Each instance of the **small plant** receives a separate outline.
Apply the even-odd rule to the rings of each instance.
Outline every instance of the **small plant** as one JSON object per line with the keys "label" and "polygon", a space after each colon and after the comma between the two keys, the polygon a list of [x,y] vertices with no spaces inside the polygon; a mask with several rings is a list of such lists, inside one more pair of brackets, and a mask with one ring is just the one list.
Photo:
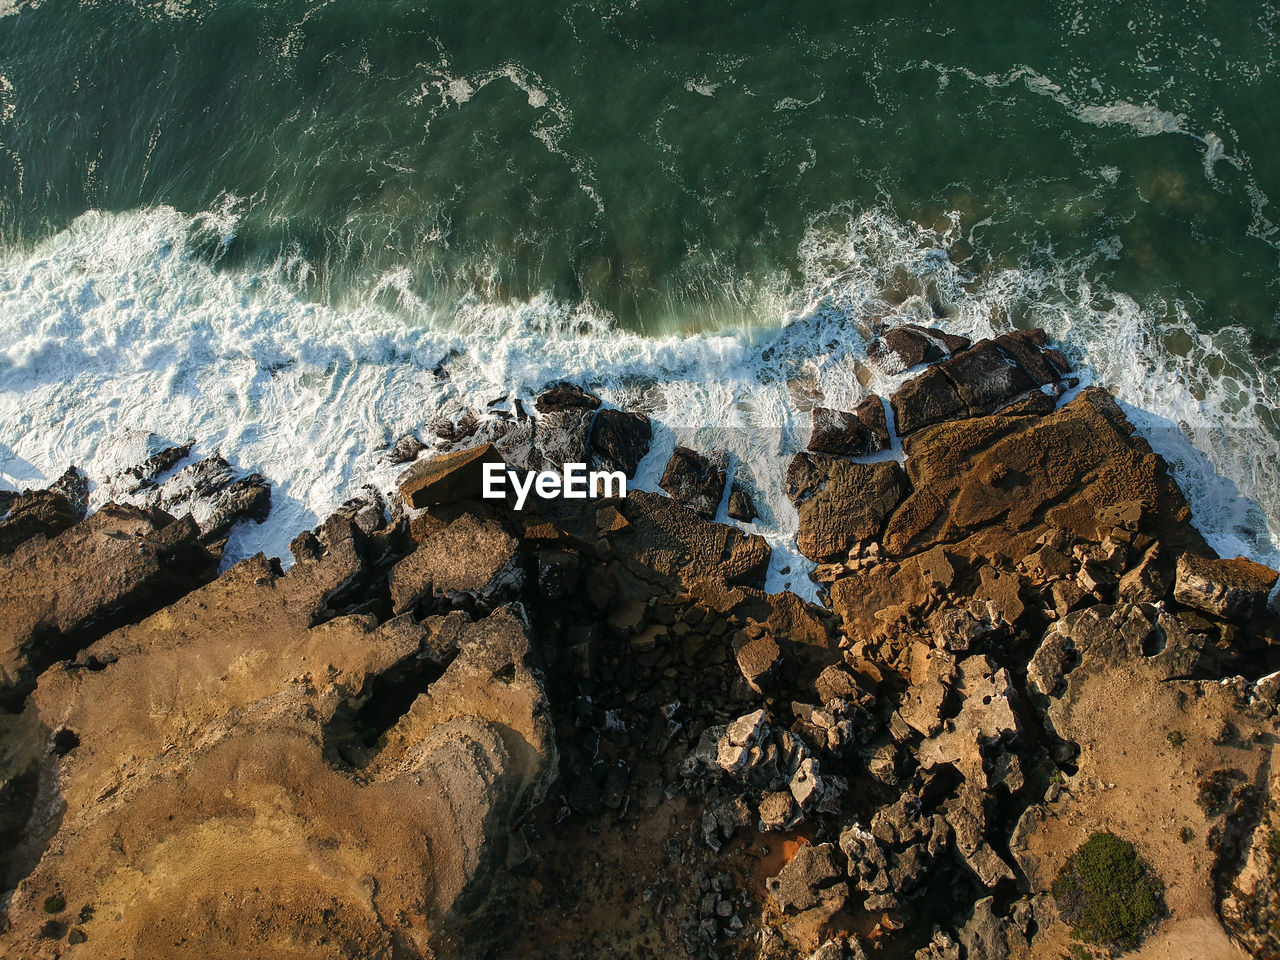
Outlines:
{"label": "small plant", "polygon": [[1061,770],[1056,769],[1050,774],[1049,781],[1050,783],[1060,786],[1064,786],[1066,782],[1065,776]]}
{"label": "small plant", "polygon": [[46,897],[43,903],[43,908],[46,913],[55,914],[62,912],[66,906],[65,899],[62,894],[56,892]]}
{"label": "small plant", "polygon": [[1181,841],[1185,844],[1190,843],[1194,838],[1194,831],[1189,827],[1185,826],[1181,828],[1180,835]]}
{"label": "small plant", "polygon": [[1168,731],[1167,738],[1170,745],[1176,749],[1180,749],[1185,744],[1186,739],[1182,732],[1177,730]]}
{"label": "small plant", "polygon": [[1072,960],[1091,960],[1090,955],[1082,945],[1078,943],[1074,943],[1070,945],[1069,954]]}
{"label": "small plant", "polygon": [[1096,832],[1065,863],[1053,884],[1052,891],[1062,915],[1072,927],[1072,936],[1085,943],[1129,949],[1137,944],[1145,930],[1164,913],[1160,885],[1138,858],[1136,852],[1130,843],[1108,832]]}

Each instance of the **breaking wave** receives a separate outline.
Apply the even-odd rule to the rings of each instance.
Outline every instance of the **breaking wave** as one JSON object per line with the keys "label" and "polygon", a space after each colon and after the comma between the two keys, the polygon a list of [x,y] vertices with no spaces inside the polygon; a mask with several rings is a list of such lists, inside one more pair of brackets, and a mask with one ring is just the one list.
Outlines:
{"label": "breaking wave", "polygon": [[384,459],[395,438],[435,421],[524,399],[555,379],[577,380],[615,405],[642,409],[656,421],[656,442],[635,483],[652,490],[675,443],[728,451],[763,506],[756,527],[776,547],[768,585],[810,593],[806,562],[793,551],[796,516],[783,495],[785,460],[808,439],[808,409],[816,402],[839,406],[894,389],[909,373],[886,373],[865,363],[867,343],[884,328],[903,322],[937,323],[977,339],[1017,326],[1043,325],[1084,369],[1084,379],[1110,387],[1154,448],[1168,460],[1192,504],[1197,525],[1217,551],[1277,563],[1280,534],[1280,454],[1277,375],[1251,359],[1243,330],[1200,331],[1179,304],[1160,316],[1122,294],[1090,286],[1085,263],[979,269],[958,261],[959,228],[930,230],[878,211],[839,206],[812,220],[801,247],[802,276],[766,298],[774,313],[744,328],[654,339],[625,330],[595,308],[543,298],[499,304],[472,297],[441,305],[401,296],[391,308],[378,292],[396,287],[395,275],[385,276],[365,302],[337,305],[311,303],[302,293],[307,264],[286,257],[256,272],[221,267],[218,255],[236,233],[235,214],[226,209],[192,217],[161,207],[124,213],[86,212],[67,229],[0,259],[0,482],[16,488],[48,482],[74,462],[98,482],[144,458],[156,444],[195,438],[197,456],[219,452],[238,467],[260,471],[274,483],[272,515],[264,525],[240,524],[228,547],[230,560],[261,550],[288,561],[287,542],[368,483],[389,490],[399,469]]}

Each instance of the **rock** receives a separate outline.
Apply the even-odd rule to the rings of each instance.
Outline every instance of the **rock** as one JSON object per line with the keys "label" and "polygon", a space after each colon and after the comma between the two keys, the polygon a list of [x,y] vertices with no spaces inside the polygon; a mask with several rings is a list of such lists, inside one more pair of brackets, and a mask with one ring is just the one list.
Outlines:
{"label": "rock", "polygon": [[398,484],[402,497],[412,508],[419,509],[429,506],[447,504],[469,499],[479,499],[482,493],[484,463],[505,463],[490,443],[416,462],[398,478]]}
{"label": "rock", "polygon": [[923,427],[964,416],[967,412],[967,407],[953,383],[940,367],[930,367],[919,376],[902,385],[890,398],[896,431],[901,436],[905,436]]}
{"label": "rock", "polygon": [[725,470],[722,464],[683,446],[677,446],[668,463],[660,483],[661,488],[674,498],[707,519],[715,517],[724,491],[726,480]]}
{"label": "rock", "polygon": [[961,960],[961,946],[949,933],[935,928],[933,936],[929,944],[915,953],[915,960]]}
{"label": "rock", "polygon": [[758,809],[758,829],[762,832],[790,830],[801,820],[802,816],[789,790],[766,792],[761,798]]}
{"label": "rock", "polygon": [[706,577],[727,585],[761,586],[768,565],[770,552],[766,541],[758,535],[744,533],[737,528],[708,521],[671,498],[634,490],[619,506],[631,526],[630,534],[614,543],[619,551],[619,562],[637,577],[673,588]]}
{"label": "rock", "polygon": [[1099,511],[1118,502],[1141,503],[1149,533],[1170,547],[1204,544],[1189,523],[1190,510],[1166,468],[1134,430],[1109,394],[1090,388],[1060,408],[1045,416],[999,415],[939,424],[922,429],[903,440],[910,493],[885,526],[882,542],[890,557],[924,550],[938,543],[964,545],[966,554],[1024,556],[1032,551],[1037,537],[1052,529],[1099,542]]}
{"label": "rock", "polygon": [[717,744],[715,760],[717,766],[726,773],[736,778],[744,778],[751,769],[758,764],[765,748],[769,730],[763,709],[741,717],[729,724]]}
{"label": "rock", "polygon": [[1209,558],[1188,553],[1178,559],[1173,598],[1186,606],[1232,621],[1245,622],[1261,614],[1265,608],[1268,596],[1277,579],[1277,572],[1243,557],[1226,560]]}
{"label": "rock", "polygon": [[20,544],[37,537],[53,538],[77,522],[76,508],[63,493],[52,490],[27,490],[10,500],[7,511],[0,518],[0,555],[12,553]]}
{"label": "rock", "polygon": [[1052,628],[1046,632],[1042,641],[1027,666],[1027,682],[1030,690],[1044,698],[1060,696],[1065,688],[1065,676],[1078,660],[1071,636],[1059,629]]}
{"label": "rock", "polygon": [[955,653],[967,652],[974,649],[981,641],[996,631],[996,626],[989,617],[979,617],[969,610],[946,607],[931,615],[928,622],[936,646],[944,650]]}
{"label": "rock", "polygon": [[164,512],[109,505],[49,540],[37,536],[0,559],[0,701],[16,702],[30,690],[38,673],[56,660],[69,657],[119,623],[175,599],[214,576],[219,555],[201,547],[199,530],[190,516],[177,521]]}
{"label": "rock", "polygon": [[863,694],[854,676],[847,671],[836,665],[832,665],[825,668],[819,675],[815,683],[815,687],[822,702],[826,703],[834,699],[855,701],[861,698]]}
{"label": "rock", "polygon": [[847,555],[855,545],[865,541],[878,539],[886,520],[909,491],[901,466],[893,461],[862,464],[823,456],[801,453],[793,459],[787,470],[788,492],[799,513],[798,549],[808,558],[819,562]]}
{"label": "rock", "polygon": [[601,400],[578,385],[566,382],[559,382],[548,388],[535,399],[535,407],[541,413],[545,413],[575,409],[594,410],[601,406]]}
{"label": "rock", "polygon": [[898,433],[904,436],[920,428],[954,418],[986,416],[1036,388],[1057,382],[1067,372],[1065,360],[1055,351],[1045,350],[1043,333],[1014,332],[975,344],[902,386],[891,398]]}
{"label": "rock", "polygon": [[838,860],[835,846],[831,842],[817,845],[803,844],[791,860],[773,877],[767,879],[765,885],[769,895],[781,910],[806,910],[819,905],[823,889],[838,886],[844,875],[844,870]]}
{"label": "rock", "polygon": [[736,480],[732,483],[728,506],[728,516],[732,519],[746,523],[754,521],[758,516],[755,504],[748,490]]}
{"label": "rock", "polygon": [[959,939],[968,960],[1008,960],[1025,955],[1030,943],[1017,925],[1008,920],[996,916],[994,912],[994,898],[986,897],[976,902],[969,918],[960,932]]}
{"label": "rock", "polygon": [[763,693],[761,685],[775,668],[781,658],[781,650],[772,636],[766,633],[754,638],[749,637],[744,634],[733,642],[734,652],[740,671],[750,687],[758,693]]}
{"label": "rock", "polygon": [[950,334],[938,329],[909,324],[904,324],[888,331],[869,346],[868,355],[872,360],[881,360],[892,354],[904,370],[923,363],[932,363],[969,346],[971,342],[966,338]]}
{"label": "rock", "polygon": [[587,449],[593,414],[590,409],[571,407],[547,411],[533,421],[533,441],[527,465],[505,458],[510,464],[532,470],[559,470],[569,463],[587,463]]}
{"label": "rock", "polygon": [[426,449],[426,445],[412,433],[406,433],[397,440],[387,457],[388,461],[393,464],[401,464],[413,462],[422,451]]}
{"label": "rock", "polygon": [[192,514],[199,522],[202,540],[207,543],[215,542],[224,538],[239,520],[252,520],[260,525],[267,519],[271,506],[271,483],[259,473],[253,473],[245,477],[235,480],[220,490],[201,507],[193,504]]}
{"label": "rock", "polygon": [[[28,942],[47,918],[42,905],[53,888],[70,904],[94,905],[87,937],[101,956],[172,956],[175,924],[187,935],[216,930],[217,953],[259,956],[315,955],[317,941],[332,936],[368,955],[430,954],[429,937],[443,921],[481,908],[494,889],[487,876],[502,862],[516,818],[542,797],[558,764],[542,679],[533,671],[521,611],[508,607],[468,626],[455,660],[407,708],[391,705],[390,725],[371,749],[355,748],[358,776],[338,758],[352,738],[351,719],[365,698],[387,696],[374,681],[417,655],[410,636],[385,636],[370,617],[343,617],[315,626],[328,594],[352,576],[351,554],[332,528],[325,559],[297,563],[283,578],[261,557],[249,560],[155,616],[102,638],[88,653],[109,670],[54,667],[44,675],[27,711],[33,720],[54,709],[80,740],[75,750],[43,760],[39,775],[59,791],[59,814],[36,827],[41,843],[9,903],[6,943]],[[155,899],[137,897],[132,885],[104,882],[103,878],[137,876],[145,868]],[[297,923],[278,923],[282,910],[296,911]],[[226,891],[235,890],[235,911],[225,912]],[[57,857],[39,857],[46,843],[58,850]]]}
{"label": "rock", "polygon": [[70,506],[74,517],[77,522],[83,519],[88,513],[89,489],[88,478],[74,466],[70,466],[59,478],[50,485],[48,489],[53,492],[63,494]]}
{"label": "rock", "polygon": [[839,457],[852,457],[868,455],[889,448],[889,434],[883,404],[879,397],[872,395],[860,403],[851,414],[819,406],[813,409],[811,435],[806,449],[814,452]]}
{"label": "rock", "polygon": [[589,447],[596,457],[601,467],[607,470],[622,470],[629,478],[634,476],[640,462],[649,451],[652,439],[652,428],[648,417],[642,414],[603,408],[596,413],[589,440]]}
{"label": "rock", "polygon": [[1159,544],[1154,544],[1146,552],[1138,563],[1120,578],[1118,595],[1123,601],[1155,603],[1166,599],[1173,582],[1173,574],[1170,570]]}
{"label": "rock", "polygon": [[409,555],[396,564],[390,574],[390,591],[393,610],[398,614],[408,610],[425,597],[443,598],[455,603],[466,596],[492,605],[513,598],[523,582],[523,570],[519,564],[519,544],[495,522],[465,514],[441,531],[425,540]]}
{"label": "rock", "polygon": [[926,737],[932,737],[943,729],[942,710],[956,672],[955,658],[943,651],[933,650],[922,644],[915,644],[916,655],[912,658],[911,682],[900,705],[898,713],[909,726]]}

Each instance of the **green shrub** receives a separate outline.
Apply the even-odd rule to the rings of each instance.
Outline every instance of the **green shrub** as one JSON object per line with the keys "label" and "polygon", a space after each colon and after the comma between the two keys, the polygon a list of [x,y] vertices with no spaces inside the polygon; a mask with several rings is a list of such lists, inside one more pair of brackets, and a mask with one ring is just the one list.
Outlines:
{"label": "green shrub", "polygon": [[54,893],[45,898],[43,904],[43,908],[46,913],[54,914],[62,912],[66,906],[64,897],[59,893]]}
{"label": "green shrub", "polygon": [[1099,832],[1092,835],[1065,863],[1051,889],[1062,915],[1072,927],[1073,936],[1086,943],[1129,949],[1136,945],[1146,929],[1163,914],[1161,886],[1140,861],[1132,845],[1111,833]]}
{"label": "green shrub", "polygon": [[1173,730],[1167,733],[1167,739],[1171,746],[1175,748],[1180,748],[1185,744],[1186,740],[1185,736],[1179,730]]}

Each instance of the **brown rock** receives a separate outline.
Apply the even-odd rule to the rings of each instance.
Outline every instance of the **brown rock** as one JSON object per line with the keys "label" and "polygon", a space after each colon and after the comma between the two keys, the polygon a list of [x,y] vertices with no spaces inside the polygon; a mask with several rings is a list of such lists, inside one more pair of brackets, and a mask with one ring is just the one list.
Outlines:
{"label": "brown rock", "polygon": [[441,531],[429,537],[392,569],[389,582],[393,610],[397,613],[407,611],[423,597],[455,598],[465,595],[479,599],[491,604],[513,598],[523,582],[523,572],[518,561],[518,543],[495,522],[465,514]]}
{"label": "brown rock", "polygon": [[1265,609],[1267,598],[1277,579],[1276,571],[1243,557],[1231,559],[1217,559],[1186,553],[1178,559],[1174,589],[1174,599],[1185,605],[1228,620],[1246,621],[1258,615]]}
{"label": "brown rock", "polygon": [[732,485],[728,505],[728,516],[732,519],[745,523],[754,521],[758,514],[753,500],[749,492],[735,480]]}
{"label": "brown rock", "polygon": [[924,373],[901,386],[891,397],[890,401],[898,436],[905,436],[923,427],[967,415],[967,409],[954,384],[943,371],[941,367],[930,367]]}
{"label": "brown rock", "polygon": [[408,504],[416,509],[439,504],[446,504],[468,499],[479,499],[482,492],[484,463],[504,463],[491,444],[483,445],[416,462],[401,475],[398,482],[401,494]]}
{"label": "brown rock", "polygon": [[28,490],[11,499],[8,509],[0,519],[0,555],[10,553],[21,544],[36,537],[52,538],[77,522],[76,510],[64,494],[53,490]]}
{"label": "brown rock", "polygon": [[798,549],[808,558],[819,562],[847,555],[853,546],[865,541],[878,539],[886,520],[908,492],[906,476],[894,460],[864,464],[803,453],[794,458],[787,470],[788,491],[799,512]]}
{"label": "brown rock", "polygon": [[603,408],[596,413],[589,440],[589,446],[603,468],[609,470],[621,470],[629,477],[634,476],[639,463],[649,451],[652,439],[652,428],[648,417],[642,414]]}
{"label": "brown rock", "polygon": [[162,512],[110,505],[47,541],[41,536],[23,543],[0,561],[0,700],[18,700],[29,691],[37,674],[54,661],[72,655],[130,616],[136,617],[199,586],[215,574],[219,554],[206,552],[199,544],[199,530],[190,516],[177,521]]}
{"label": "brown rock", "polygon": [[744,633],[739,633],[733,640],[734,652],[740,671],[750,687],[758,693],[763,693],[761,685],[777,665],[781,657],[781,650],[773,637],[766,633],[752,639]]}
{"label": "brown rock", "polygon": [[619,505],[631,524],[631,533],[615,543],[620,560],[636,577],[672,588],[707,576],[731,585],[762,586],[771,551],[765,540],[758,535],[745,533],[737,528],[708,521],[673,499],[656,494],[635,490]]}
{"label": "brown rock", "polygon": [[674,498],[708,519],[715,517],[725,488],[726,474],[723,465],[688,448],[677,445],[668,463],[660,483],[661,488]]}
{"label": "brown rock", "polygon": [[835,456],[864,456],[886,449],[889,445],[889,434],[883,404],[879,397],[872,395],[860,403],[851,414],[819,406],[812,410],[812,431],[807,447],[810,451]]}
{"label": "brown rock", "polygon": [[874,360],[880,360],[890,354],[894,354],[904,369],[923,363],[932,363],[969,346],[970,342],[967,338],[947,333],[941,330],[909,324],[904,324],[890,330],[871,344],[867,355]]}

